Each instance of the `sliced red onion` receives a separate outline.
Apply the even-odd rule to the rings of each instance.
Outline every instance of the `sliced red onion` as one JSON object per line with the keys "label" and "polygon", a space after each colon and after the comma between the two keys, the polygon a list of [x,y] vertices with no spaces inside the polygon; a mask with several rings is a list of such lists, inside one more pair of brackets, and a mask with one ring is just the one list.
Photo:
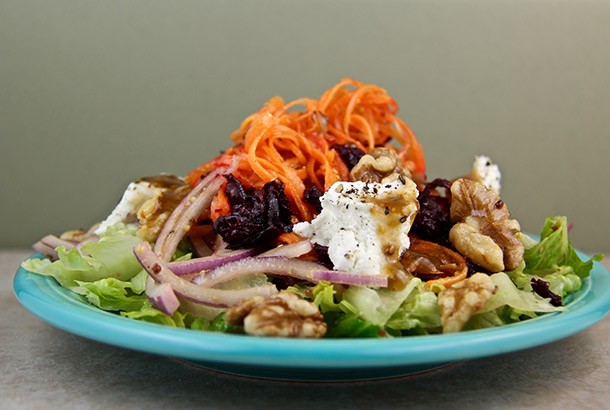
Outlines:
{"label": "sliced red onion", "polygon": [[388,287],[388,276],[355,274],[347,272],[330,270],[325,270],[323,271],[315,271],[313,274],[313,278],[314,282],[323,281],[357,286],[376,287]]}
{"label": "sliced red onion", "polygon": [[334,283],[376,287],[386,287],[388,282],[386,276],[357,274],[337,271],[332,271],[333,275],[329,275],[328,269],[322,265],[314,262],[294,258],[274,257],[250,257],[227,263],[193,278],[192,282],[196,284],[209,287],[249,274],[259,273],[293,277],[316,283],[321,280],[328,280]]}
{"label": "sliced red onion", "polygon": [[270,250],[260,254],[259,257],[274,257],[279,256],[289,258],[295,258],[303,255],[309,252],[313,249],[312,243],[308,240],[303,240],[295,243],[279,246]]}
{"label": "sliced red onion", "polygon": [[[148,242],[142,242],[134,247],[134,253],[139,261],[153,279],[163,284],[169,285],[175,293],[188,300],[205,305],[217,307],[229,307],[237,304],[243,299],[259,295],[265,298],[277,293],[277,289],[274,285],[254,287],[236,290],[228,290],[214,289],[197,285],[180,277],[175,275],[152,249]],[[173,314],[176,310],[167,309],[166,314]]]}
{"label": "sliced red onion", "polygon": [[58,257],[57,250],[56,252],[55,248],[40,241],[39,241],[32,245],[33,250],[41,254],[46,256],[50,259],[55,261]]}
{"label": "sliced red onion", "polygon": [[[150,288],[147,287],[146,294],[154,307],[170,316],[179,308],[180,302],[169,283],[162,283]],[[154,280],[150,282],[154,284]]]}
{"label": "sliced red onion", "polygon": [[207,244],[202,237],[198,236],[190,236],[189,239],[193,248],[195,255],[199,257],[204,257],[208,256],[212,254],[212,250]]}
{"label": "sliced red onion", "polygon": [[225,241],[223,239],[219,234],[216,238],[213,248],[213,254],[217,255],[221,255],[230,251],[230,249],[228,249],[228,243]]}
{"label": "sliced red onion", "polygon": [[175,252],[179,243],[187,232],[191,225],[207,207],[209,207],[214,196],[218,191],[224,180],[222,173],[218,170],[209,174],[194,187],[183,199],[174,210],[166,222],[159,235],[155,244],[155,251],[163,261],[169,261],[172,256]]}
{"label": "sliced red onion", "polygon": [[224,264],[230,262],[254,255],[256,253],[255,249],[242,249],[238,250],[234,250],[218,255],[214,255],[182,261],[171,262],[166,265],[175,275],[185,275],[203,272],[201,271],[212,269]]}
{"label": "sliced red onion", "polygon": [[62,239],[54,235],[47,235],[40,240],[43,244],[44,244],[52,247],[55,248],[59,246],[64,246],[67,250],[74,248],[76,244],[74,242]]}
{"label": "sliced red onion", "polygon": [[68,250],[75,248],[76,244],[72,242],[61,239],[54,235],[47,235],[31,246],[37,252],[49,257],[50,259],[55,260],[59,257],[55,249],[59,246],[64,246]]}
{"label": "sliced red onion", "polygon": [[98,235],[92,234],[94,235],[88,236],[88,237],[84,239],[76,245],[76,249],[80,250],[82,247],[88,243],[95,242],[100,239]]}
{"label": "sliced red onion", "polygon": [[[233,172],[238,162],[233,161],[229,167],[221,167],[211,172],[196,185],[182,200],[174,210],[164,225],[155,243],[155,252],[163,262],[168,262],[176,251],[178,245],[192,224],[206,208],[210,206],[212,200],[220,188],[224,180],[223,174]],[[156,288],[159,285],[154,282],[150,275],[147,279],[146,290],[147,295],[159,292]],[[155,305],[155,301],[151,299],[153,306],[157,308],[162,308],[164,307]]]}

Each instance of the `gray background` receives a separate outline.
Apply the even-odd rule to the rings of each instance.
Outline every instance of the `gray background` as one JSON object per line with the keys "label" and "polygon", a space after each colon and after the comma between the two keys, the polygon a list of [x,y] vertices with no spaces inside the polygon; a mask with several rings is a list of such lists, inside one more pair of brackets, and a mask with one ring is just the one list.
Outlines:
{"label": "gray background", "polygon": [[573,224],[573,243],[582,250],[610,250],[608,178],[610,174],[610,1],[277,1],[31,1],[0,0],[0,247],[26,247],[45,234],[91,225],[109,213],[128,182],[141,176],[165,172],[183,174],[228,146],[230,134],[244,118],[276,93],[290,100],[303,96],[316,97],[345,76],[382,86],[399,102],[401,117],[410,124],[426,150],[429,177],[454,177],[467,172],[476,154],[487,154],[500,164],[504,177],[503,199],[527,231],[538,232],[546,216],[566,214]]}

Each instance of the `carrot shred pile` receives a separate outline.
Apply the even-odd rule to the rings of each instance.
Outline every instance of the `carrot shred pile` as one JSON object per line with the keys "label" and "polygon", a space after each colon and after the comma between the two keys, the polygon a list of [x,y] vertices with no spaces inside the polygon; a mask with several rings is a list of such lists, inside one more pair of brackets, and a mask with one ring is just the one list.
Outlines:
{"label": "carrot shred pile", "polygon": [[[382,88],[350,79],[344,79],[324,93],[319,100],[303,98],[287,103],[280,97],[273,97],[257,112],[247,117],[231,137],[235,145],[221,155],[191,171],[185,179],[192,187],[206,174],[217,167],[229,163],[235,155],[240,159],[234,175],[244,186],[259,189],[267,182],[278,180],[284,183],[286,194],[290,200],[296,217],[302,221],[310,221],[314,215],[313,208],[303,200],[303,194],[308,187],[315,185],[324,193],[333,183],[342,180],[349,180],[349,170],[332,146],[336,144],[353,144],[366,153],[379,146],[389,147],[395,150],[406,169],[418,177],[425,178],[425,160],[421,146],[407,124],[396,116],[398,105]],[[213,220],[227,213],[230,208],[226,202],[226,196],[220,193],[212,203],[211,215]]]}

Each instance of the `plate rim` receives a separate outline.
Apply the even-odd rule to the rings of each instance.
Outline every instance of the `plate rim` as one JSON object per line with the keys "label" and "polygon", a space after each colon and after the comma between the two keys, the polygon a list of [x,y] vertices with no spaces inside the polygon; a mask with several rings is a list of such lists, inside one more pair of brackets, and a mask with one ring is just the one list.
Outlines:
{"label": "plate rim", "polygon": [[[14,277],[13,290],[20,304],[37,317],[57,328],[96,341],[128,349],[205,363],[219,363],[237,366],[257,366],[284,369],[357,369],[412,366],[454,362],[512,352],[542,345],[568,337],[589,327],[604,318],[610,310],[610,272],[599,262],[594,262],[593,270],[564,312],[556,312],[525,321],[500,327],[468,331],[453,334],[431,335],[384,339],[318,339],[314,340],[258,337],[190,330],[133,320],[98,308],[86,302],[83,297],[63,287],[53,278],[29,272],[20,265]],[[587,254],[577,251],[581,258],[589,258]],[[27,259],[38,256],[34,254]]]}

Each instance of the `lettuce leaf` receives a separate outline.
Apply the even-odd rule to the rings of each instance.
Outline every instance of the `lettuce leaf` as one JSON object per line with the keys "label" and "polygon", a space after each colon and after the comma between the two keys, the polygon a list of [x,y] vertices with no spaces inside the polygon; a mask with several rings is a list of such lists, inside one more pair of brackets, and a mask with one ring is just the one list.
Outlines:
{"label": "lettuce leaf", "polygon": [[424,288],[423,282],[419,282],[416,287],[386,323],[386,327],[403,331],[409,331],[409,333],[422,334],[436,333],[440,332],[441,325],[440,318],[440,311],[438,305],[438,297],[434,292]]}
{"label": "lettuce leaf", "polygon": [[72,287],[71,290],[84,296],[90,304],[94,305],[104,310],[115,311],[136,311],[142,309],[145,303],[147,298],[144,292],[147,273],[143,270],[128,281],[124,281],[114,278],[105,278],[94,282],[76,281],[78,286]]}
{"label": "lettuce leaf", "polygon": [[[314,303],[318,306],[324,317],[327,327],[326,338],[375,338],[384,335],[381,327],[366,320],[359,316],[359,310],[344,298],[337,298],[337,289],[330,283],[322,281],[314,286],[310,292]],[[301,295],[307,296],[309,292],[296,288],[291,290],[296,292]]]}
{"label": "lettuce leaf", "polygon": [[582,279],[588,277],[593,267],[593,262],[602,260],[604,255],[598,254],[586,261],[581,260],[575,250],[571,245],[568,236],[568,225],[567,218],[563,216],[558,216],[551,218],[547,218],[541,233],[541,238],[539,243],[526,249],[524,255],[524,259],[525,263],[524,272],[531,275],[535,275],[544,278],[548,275],[559,272],[563,275],[570,274],[574,274]]}
{"label": "lettuce leaf", "polygon": [[508,306],[518,311],[520,315],[535,317],[536,313],[560,311],[566,309],[562,307],[556,307],[550,304],[548,300],[543,298],[532,292],[519,289],[507,274],[503,272],[491,274],[490,278],[496,287],[496,291],[479,312],[483,313],[492,311],[504,306]]}
{"label": "lettuce leaf", "polygon": [[22,267],[27,270],[39,274],[53,277],[63,286],[71,289],[79,286],[78,281],[91,282],[105,278],[113,278],[123,281],[128,281],[143,269],[133,254],[133,247],[141,241],[135,234],[134,228],[123,224],[117,224],[108,229],[105,233],[101,235],[99,240],[85,244],[80,251],[76,249],[67,250],[63,245],[57,248],[58,260],[52,262],[48,259],[30,259],[23,262]]}
{"label": "lettuce leaf", "polygon": [[[85,244],[80,251],[76,249],[67,250],[61,246],[57,248],[58,260],[54,261],[47,259],[29,259],[22,263],[23,268],[38,274],[54,277],[61,285],[86,298],[89,303],[101,309],[119,313],[125,317],[168,326],[216,331],[221,328],[227,331],[223,321],[208,321],[202,318],[197,318],[190,313],[179,311],[170,316],[152,307],[144,292],[147,275],[133,253],[133,247],[142,241],[135,235],[136,227],[119,223],[108,228],[106,232],[100,236],[99,240]],[[175,260],[189,259],[191,254],[180,250],[174,256]]]}
{"label": "lettuce leaf", "polygon": [[420,279],[414,277],[404,289],[396,291],[387,289],[375,289],[359,286],[351,286],[343,292],[342,298],[357,309],[359,316],[372,323],[379,326],[384,326],[390,318],[407,298],[412,291],[421,283]]}
{"label": "lettuce leaf", "polygon": [[514,271],[506,272],[519,289],[533,292],[531,284],[532,279],[542,279],[549,283],[549,290],[563,299],[567,296],[577,291],[582,287],[583,279],[574,273],[570,267],[562,266],[557,267],[557,271],[546,275],[543,277],[536,275],[528,274],[523,271],[524,265]]}
{"label": "lettuce leaf", "polygon": [[440,313],[437,302],[437,295],[424,287],[424,283],[418,278],[413,278],[404,289],[396,291],[387,289],[374,289],[363,287],[352,286],[343,292],[342,298],[357,309],[359,317],[377,326],[388,334],[399,336],[405,334],[422,334],[437,333],[440,329]]}

